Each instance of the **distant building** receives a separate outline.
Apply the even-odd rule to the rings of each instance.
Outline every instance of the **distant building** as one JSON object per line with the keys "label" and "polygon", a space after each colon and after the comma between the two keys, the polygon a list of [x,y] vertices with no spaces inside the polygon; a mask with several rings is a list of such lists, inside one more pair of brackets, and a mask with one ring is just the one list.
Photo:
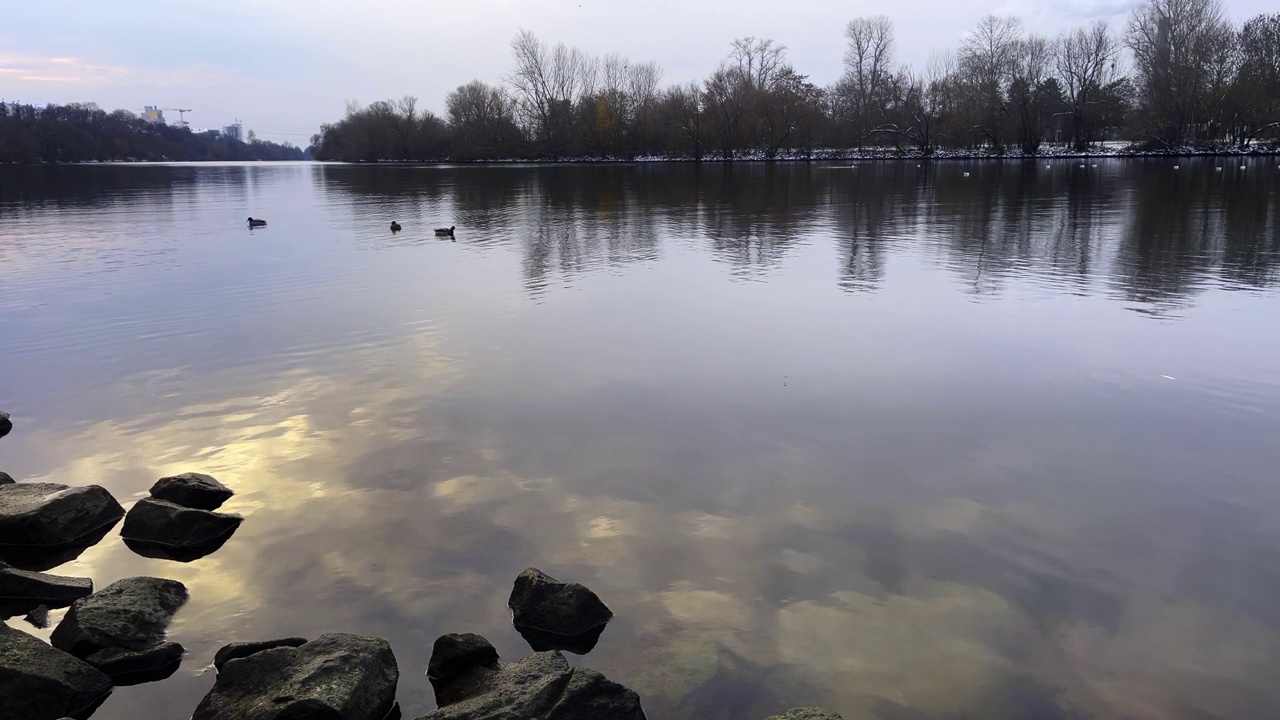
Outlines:
{"label": "distant building", "polygon": [[166,124],[162,110],[155,106],[145,106],[143,113],[141,114],[141,118],[148,122],[159,124]]}
{"label": "distant building", "polygon": [[238,119],[236,122],[230,125],[226,126],[222,130],[222,134],[228,138],[243,142],[243,127],[241,122]]}

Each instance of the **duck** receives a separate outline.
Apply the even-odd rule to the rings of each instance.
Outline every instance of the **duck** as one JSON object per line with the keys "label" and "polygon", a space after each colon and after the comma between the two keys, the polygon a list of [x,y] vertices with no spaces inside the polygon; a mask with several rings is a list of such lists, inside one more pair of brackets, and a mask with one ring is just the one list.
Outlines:
{"label": "duck", "polygon": [[435,235],[440,236],[447,236],[452,237],[456,226],[451,226],[447,228],[438,228],[434,230]]}
{"label": "duck", "polygon": [[262,219],[255,219],[249,216],[248,221],[248,227],[259,227],[266,226],[267,222]]}
{"label": "duck", "polygon": [[397,221],[392,221],[390,225],[390,229],[392,233],[398,232],[402,229],[401,225]]}

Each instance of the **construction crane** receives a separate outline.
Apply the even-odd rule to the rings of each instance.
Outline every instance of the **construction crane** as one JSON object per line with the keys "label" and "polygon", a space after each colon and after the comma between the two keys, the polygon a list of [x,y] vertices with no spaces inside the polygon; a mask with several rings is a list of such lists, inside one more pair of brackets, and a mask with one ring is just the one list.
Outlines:
{"label": "construction crane", "polygon": [[185,119],[185,113],[192,112],[194,111],[192,109],[174,108],[160,108],[161,110],[168,111],[175,111],[179,113],[179,124],[183,127],[188,127],[189,123]]}

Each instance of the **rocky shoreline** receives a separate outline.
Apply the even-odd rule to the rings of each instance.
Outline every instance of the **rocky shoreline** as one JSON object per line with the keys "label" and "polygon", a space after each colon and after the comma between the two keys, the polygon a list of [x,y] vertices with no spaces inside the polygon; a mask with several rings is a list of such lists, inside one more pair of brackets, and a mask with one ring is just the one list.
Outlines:
{"label": "rocky shoreline", "polygon": [[[122,519],[121,538],[129,548],[144,556],[186,563],[212,553],[232,536],[244,518],[215,511],[235,493],[209,475],[190,473],[161,479],[128,512],[101,486],[74,487],[53,483],[21,483],[0,472],[0,619],[22,616],[35,627],[47,627],[49,609],[69,608],[46,642],[0,621],[0,706],[5,720],[87,720],[116,687],[159,681],[174,675],[184,661],[185,648],[167,639],[167,627],[189,598],[187,587],[175,580],[157,577],[127,577],[95,591],[93,579],[58,576],[45,572],[73,559],[105,537]],[[449,633],[436,639],[425,675],[434,692],[437,708],[417,720],[644,720],[641,700],[634,691],[594,670],[569,664],[563,653],[585,654],[593,648],[614,614],[596,594],[581,584],[559,581],[534,567],[516,576],[508,602],[515,628],[531,647],[530,655],[505,663],[487,638],[471,633]],[[299,637],[234,642],[221,647],[211,660],[217,674],[214,686],[193,710],[192,720],[394,720],[402,717],[396,697],[401,675],[391,646],[385,639],[335,632],[310,639]],[[840,720],[837,714],[815,708],[796,708],[767,720]],[[0,437],[13,427],[9,415],[0,412]]]}

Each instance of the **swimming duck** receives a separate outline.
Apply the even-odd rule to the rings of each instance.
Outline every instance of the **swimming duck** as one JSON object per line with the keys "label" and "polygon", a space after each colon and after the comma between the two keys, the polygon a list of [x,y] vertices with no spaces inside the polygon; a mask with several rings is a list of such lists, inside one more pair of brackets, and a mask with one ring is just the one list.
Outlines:
{"label": "swimming duck", "polygon": [[402,228],[400,224],[396,221],[392,221],[390,227],[391,232],[399,232]]}
{"label": "swimming duck", "polygon": [[267,226],[267,221],[260,219],[255,219],[249,216],[248,221],[249,227],[256,227]]}
{"label": "swimming duck", "polygon": [[454,234],[454,230],[456,226],[451,226],[447,228],[438,228],[434,230],[435,235],[440,236],[447,236],[452,237]]}

